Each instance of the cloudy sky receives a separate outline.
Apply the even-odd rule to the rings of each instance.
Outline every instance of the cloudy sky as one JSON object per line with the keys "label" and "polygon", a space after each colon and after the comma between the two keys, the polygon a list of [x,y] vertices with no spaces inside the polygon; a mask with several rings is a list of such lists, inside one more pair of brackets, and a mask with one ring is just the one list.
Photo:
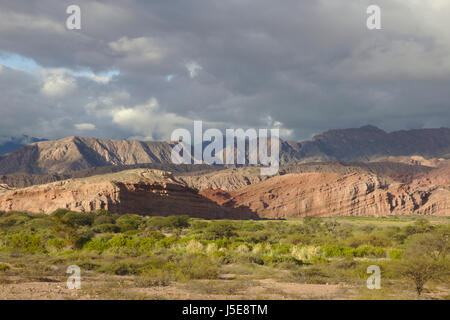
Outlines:
{"label": "cloudy sky", "polygon": [[[450,126],[450,0],[282,0],[112,0],[108,1],[60,0],[16,0],[0,2],[0,135],[27,135],[50,138],[74,135],[119,139],[128,138],[157,140],[168,139],[174,127],[192,128],[192,120],[203,120],[207,126],[221,128],[264,128],[279,127],[285,139],[304,140],[327,129],[355,127],[372,124],[388,131],[403,129]],[[375,3],[382,8],[382,30],[367,30],[367,6]],[[81,30],[67,30],[66,25],[66,9],[71,3],[81,7]]]}

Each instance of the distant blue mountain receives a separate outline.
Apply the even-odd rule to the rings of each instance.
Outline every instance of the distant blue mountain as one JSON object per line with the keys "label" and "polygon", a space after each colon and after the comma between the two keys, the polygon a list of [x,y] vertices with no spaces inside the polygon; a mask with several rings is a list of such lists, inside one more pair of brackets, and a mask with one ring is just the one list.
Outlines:
{"label": "distant blue mountain", "polygon": [[23,135],[19,137],[14,137],[0,136],[0,155],[3,155],[11,152],[16,150],[21,147],[27,145],[31,143],[42,141],[47,141],[47,139],[43,139],[32,137],[30,137],[26,135]]}

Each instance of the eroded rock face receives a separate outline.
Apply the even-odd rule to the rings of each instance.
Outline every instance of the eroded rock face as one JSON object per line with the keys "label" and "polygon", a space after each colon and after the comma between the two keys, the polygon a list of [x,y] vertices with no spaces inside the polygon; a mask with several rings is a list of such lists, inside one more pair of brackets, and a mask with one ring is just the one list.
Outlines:
{"label": "eroded rock face", "polygon": [[112,212],[123,213],[135,213],[147,215],[157,215],[161,216],[187,214],[194,217],[211,218],[256,218],[256,215],[239,210],[239,216],[232,210],[225,210],[214,202],[202,196],[196,190],[176,181],[170,172],[156,170],[138,169],[80,179],[72,179],[14,190],[0,189],[0,210],[8,211],[12,210],[49,213],[59,208],[66,208],[71,210],[84,212],[100,209],[106,209]]}
{"label": "eroded rock face", "polygon": [[[198,176],[186,177],[175,176],[166,171],[147,169],[137,169],[76,179],[70,179],[47,184],[15,189],[5,185],[0,185],[0,210],[12,210],[49,213],[59,208],[66,208],[77,211],[91,211],[103,208],[113,212],[163,216],[181,214],[211,219],[224,218],[254,219],[260,217],[275,218],[311,216],[377,216],[400,215],[450,215],[450,167],[422,172],[409,183],[399,182],[367,171],[346,173],[334,172],[318,172],[288,173],[262,180],[258,180],[251,170],[242,174],[241,170],[228,170],[210,175],[206,175],[204,179]],[[200,192],[191,185],[206,186]]]}
{"label": "eroded rock face", "polygon": [[354,174],[343,175],[332,173],[307,173],[303,174],[289,174],[272,178],[257,184],[252,185],[240,190],[227,193],[222,190],[204,190],[200,193],[225,207],[245,207],[255,212],[261,217],[274,218],[312,216],[378,216],[419,214],[420,215],[450,215],[450,186],[446,186],[422,183],[408,184],[395,183],[389,184],[378,176],[369,174]]}

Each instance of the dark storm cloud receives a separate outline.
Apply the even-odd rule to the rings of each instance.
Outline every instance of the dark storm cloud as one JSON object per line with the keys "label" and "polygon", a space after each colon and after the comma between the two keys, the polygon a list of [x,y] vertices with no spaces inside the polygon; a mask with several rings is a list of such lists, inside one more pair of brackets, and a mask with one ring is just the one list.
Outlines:
{"label": "dark storm cloud", "polygon": [[[31,3],[25,0],[0,4],[0,51],[34,59],[41,69],[20,71],[5,65],[0,70],[1,111],[4,116],[0,120],[1,134],[26,134],[53,138],[68,135],[82,135],[115,138],[168,139],[172,129],[181,126],[190,128],[193,119],[201,119],[218,128],[281,126],[285,138],[304,139],[329,128],[355,127],[370,123],[387,130],[428,127],[448,126],[450,122],[450,38],[447,19],[450,13],[450,3],[444,0],[422,1],[378,0],[382,10],[382,30],[370,31],[365,27],[367,6],[375,1],[314,1],[179,0],[165,1],[65,1],[47,0]],[[65,8],[72,3],[80,5],[82,12],[82,31],[65,30]]]}

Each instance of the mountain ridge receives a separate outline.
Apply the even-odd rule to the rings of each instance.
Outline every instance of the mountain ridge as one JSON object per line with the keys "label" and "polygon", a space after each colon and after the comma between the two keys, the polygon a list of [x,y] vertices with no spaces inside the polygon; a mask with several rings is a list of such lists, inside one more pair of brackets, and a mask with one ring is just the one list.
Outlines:
{"label": "mountain ridge", "polygon": [[[368,161],[381,157],[404,156],[421,156],[427,158],[432,157],[450,159],[450,128],[401,130],[388,133],[376,127],[370,125],[357,128],[330,130],[315,136],[311,140],[299,142],[281,140],[280,151],[280,165],[320,161]],[[95,167],[152,163],[171,164],[171,151],[176,142],[124,140],[113,140],[70,136],[57,140],[36,142],[18,149],[6,155],[0,156],[0,174],[8,174],[20,172],[31,174],[60,174]]]}

